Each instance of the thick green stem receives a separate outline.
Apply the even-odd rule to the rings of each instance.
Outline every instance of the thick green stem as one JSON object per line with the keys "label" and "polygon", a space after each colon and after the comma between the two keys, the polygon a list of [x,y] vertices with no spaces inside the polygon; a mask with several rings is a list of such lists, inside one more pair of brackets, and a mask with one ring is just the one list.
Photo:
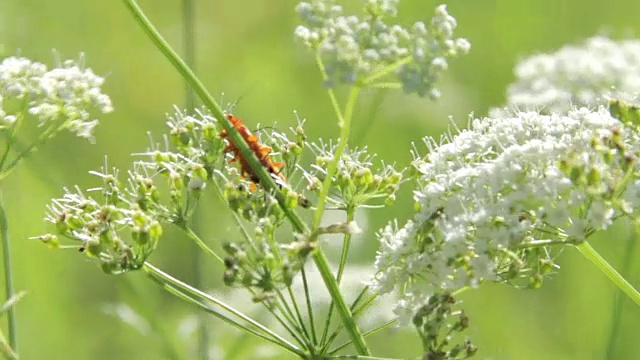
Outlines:
{"label": "thick green stem", "polygon": [[603,258],[600,255],[589,243],[585,241],[576,246],[583,256],[584,256],[600,269],[615,285],[638,305],[640,305],[640,293],[625,279]]}
{"label": "thick green stem", "polygon": [[[12,299],[15,294],[13,280],[11,254],[11,243],[8,228],[8,223],[1,192],[0,195],[0,235],[2,243],[3,251],[5,286],[6,299]],[[12,306],[7,309],[9,344],[13,351],[18,354],[17,326],[14,306]]]}
{"label": "thick green stem", "polygon": [[[189,68],[185,63],[162,37],[134,0],[123,0],[124,4],[149,38],[191,86],[203,103],[220,123],[229,136],[231,140],[246,160],[252,170],[260,180],[260,184],[268,190],[273,192],[284,213],[292,224],[296,232],[309,236],[311,231],[294,211],[287,206],[285,196],[267,170],[262,166],[260,161],[249,147],[245,140],[225,117],[223,111],[206,89],[202,83]],[[321,249],[317,249],[313,254],[313,258],[332,297],[335,302],[342,320],[345,324],[348,332],[359,353],[368,356],[369,351],[350,311],[343,298],[336,281],[330,270],[327,259]],[[346,145],[349,126],[343,127],[346,137],[340,139],[342,150]],[[351,95],[357,95],[357,89]],[[334,173],[337,165],[334,163]]]}

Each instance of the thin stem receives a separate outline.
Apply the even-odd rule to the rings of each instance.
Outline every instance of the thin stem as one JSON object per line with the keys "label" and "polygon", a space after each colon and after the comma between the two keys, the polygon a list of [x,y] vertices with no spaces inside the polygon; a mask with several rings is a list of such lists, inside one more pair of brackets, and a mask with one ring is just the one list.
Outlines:
{"label": "thin stem", "polygon": [[[2,243],[3,251],[5,286],[6,299],[11,299],[15,296],[15,292],[13,282],[11,251],[11,243],[8,228],[8,223],[2,195],[0,192],[0,235]],[[9,345],[15,353],[18,353],[17,325],[14,306],[12,306],[7,309],[8,327]]]}
{"label": "thin stem", "polygon": [[3,333],[0,330],[0,353],[7,359],[14,360],[18,360],[19,358],[16,352],[15,353],[11,347],[10,347],[5,338]]}
{"label": "thin stem", "polygon": [[[345,233],[344,238],[341,257],[339,266],[337,276],[336,276],[338,284],[340,284],[344,273],[345,268],[350,247],[351,237],[352,239],[352,233]],[[355,218],[355,214],[356,208],[352,205],[348,205],[346,211],[346,222],[349,223],[353,222]]]}
{"label": "thin stem", "polygon": [[[297,233],[309,236],[311,231],[296,213],[287,206],[285,196],[267,170],[262,166],[260,161],[237,130],[226,118],[220,107],[206,89],[202,83],[162,37],[137,4],[135,0],[123,0],[124,4],[149,38],[191,86],[203,103],[219,121],[231,140],[247,162],[253,172],[258,176],[260,183],[265,189],[274,193],[279,204]],[[312,256],[332,297],[336,302],[338,310],[343,322],[347,325],[347,330],[360,354],[369,355],[369,351],[348,307],[331,272],[326,257],[319,247]],[[350,118],[355,97],[358,93],[358,89],[353,89],[347,109]],[[343,126],[342,133],[349,134],[348,120],[347,126]],[[343,150],[347,140],[345,138],[341,140]],[[315,219],[314,224],[319,224],[319,219]],[[334,172],[337,165],[334,163]],[[320,219],[323,213],[319,212]]]}
{"label": "thin stem", "polygon": [[[194,33],[195,27],[195,18],[194,13],[195,1],[191,0],[183,0],[183,36],[185,59],[186,63],[190,68],[195,70],[195,37]],[[195,98],[193,90],[189,83],[185,81],[185,91],[186,95],[185,104],[187,109],[191,109],[195,108]]]}
{"label": "thin stem", "polygon": [[[284,310],[283,315],[289,315],[288,319],[290,323],[297,327],[301,334],[307,339],[310,339],[301,313],[294,294],[290,285],[287,288],[289,297],[295,310],[295,316],[293,313],[287,302],[285,300],[284,296],[281,291],[277,291],[281,301]],[[272,233],[268,235],[268,242],[277,261],[280,265],[284,263],[279,251],[278,243]],[[311,324],[313,327],[313,317],[311,317]],[[304,277],[304,268],[302,272]],[[309,341],[312,343],[315,341]]]}
{"label": "thin stem", "polygon": [[[143,270],[159,283],[168,291],[184,300],[191,302],[199,306],[208,312],[230,324],[252,334],[282,347],[302,357],[305,354],[296,346],[272,331],[268,328],[232,307],[217,299],[169,275],[147,262],[144,263]],[[193,296],[210,302],[248,323],[251,327],[246,326],[239,323],[228,316],[217,311],[197,300]]]}
{"label": "thin stem", "polygon": [[[10,152],[13,145],[17,141],[16,135],[21,124],[23,119],[22,111],[17,114],[17,119],[12,126],[10,131],[5,132],[6,134],[6,143],[4,151],[0,159],[0,170],[4,169],[4,165],[8,157]],[[24,112],[27,99],[25,98],[22,105],[22,109]]]}
{"label": "thin stem", "polygon": [[396,358],[385,358],[372,356],[350,355],[339,355],[335,356],[323,357],[322,359],[330,360],[335,359],[344,359],[363,360],[400,360]]}
{"label": "thin stem", "polygon": [[[351,233],[344,234],[344,239],[342,247],[342,252],[341,256],[338,270],[336,278],[337,281],[340,285],[346,263],[351,239]],[[328,334],[331,323],[334,307],[335,306],[332,300],[329,307],[324,329],[323,332],[321,343],[324,344]],[[355,216],[355,206],[348,205],[346,211],[347,217],[346,222],[349,223],[354,220]]]}
{"label": "thin stem", "polygon": [[53,138],[55,134],[64,129],[64,127],[71,121],[65,121],[65,122],[56,127],[50,127],[41,134],[37,141],[31,144],[24,150],[15,157],[8,165],[4,166],[4,162],[6,161],[9,148],[9,146],[7,152],[3,156],[2,162],[0,168],[0,180],[4,179],[5,177],[9,175],[14,168],[25,158],[37,150],[41,146]]}
{"label": "thin stem", "polygon": [[317,345],[317,335],[315,329],[315,319],[312,305],[311,300],[306,272],[304,268],[301,269],[301,274],[303,282],[303,288],[304,290],[307,309],[309,316],[310,327],[311,333],[311,338],[314,345]]}
{"label": "thin stem", "polygon": [[[188,66],[195,71],[195,47],[194,43],[195,37],[194,35],[195,23],[194,9],[195,1],[191,0],[183,0],[183,18],[183,36],[185,59]],[[198,318],[199,324],[198,351],[199,355],[202,360],[207,360],[210,336],[208,327],[204,314]],[[194,282],[196,287],[201,288],[205,285],[201,275],[202,261],[202,255],[199,250],[203,246],[197,242],[191,245],[192,255],[192,267],[194,275]],[[194,109],[195,102],[195,98],[193,90],[187,81],[185,81],[185,103],[186,109]]]}
{"label": "thin stem", "polygon": [[[614,295],[614,301],[612,307],[612,322],[611,320],[609,335],[606,348],[607,358],[610,359],[614,358],[614,353],[616,345],[616,340],[619,334],[622,320],[623,306],[623,296],[622,292],[619,288]],[[629,274],[632,270],[633,262],[639,227],[640,225],[636,223],[632,228],[626,241],[626,246],[624,250],[624,256],[622,268],[623,274]]]}
{"label": "thin stem", "polygon": [[[388,321],[382,325],[365,333],[364,336],[368,336],[376,333],[390,327],[395,324],[396,324],[398,320],[397,319],[393,319],[393,320]],[[349,341],[338,346],[330,351],[329,354],[334,354],[352,343]]]}
{"label": "thin stem", "polygon": [[[276,309],[271,307],[265,304],[265,307],[267,310],[273,317],[289,334],[299,345],[307,349],[311,349],[314,346],[309,341],[306,335],[306,331],[298,324],[293,316],[280,307],[276,308],[280,311],[275,311]],[[282,294],[279,295],[280,302],[284,303],[284,299]]]}
{"label": "thin stem", "polygon": [[370,355],[370,352],[365,342],[364,337],[356,323],[354,317],[341,294],[339,287],[329,267],[327,258],[323,252],[317,250],[313,255],[316,265],[335,304],[344,326],[358,352],[363,355]]}
{"label": "thin stem", "polygon": [[197,245],[196,250],[198,247],[203,250],[208,254],[215,258],[219,262],[222,264],[225,261],[221,257],[202,240],[189,226],[181,224],[176,224],[179,228],[183,230],[187,235],[187,236],[193,240],[195,245]]}
{"label": "thin stem", "polygon": [[[361,292],[351,305],[350,309],[355,318],[370,306],[377,297],[377,294],[373,294],[362,303],[360,302],[366,293],[369,286],[365,286]],[[344,328],[345,325],[339,324],[328,338],[323,344],[322,352],[325,353],[331,345],[337,338]]]}
{"label": "thin stem", "polygon": [[[340,139],[332,158],[327,167],[326,177],[323,182],[322,190],[318,197],[316,208],[313,219],[312,228],[314,232],[319,228],[324,212],[325,206],[338,166],[342,154],[346,148],[349,138],[351,126],[351,121],[357,98],[360,89],[357,87],[352,87],[346,103],[344,113],[340,109],[335,93],[332,89],[328,89],[328,94],[336,115],[340,129]],[[319,251],[313,255],[319,271],[336,306],[342,321],[356,348],[361,355],[370,355],[370,352],[350,310],[347,306],[340,292],[338,281],[334,277],[328,265],[328,261],[323,253]],[[316,61],[326,81],[327,76],[324,65],[320,56],[316,56]]]}
{"label": "thin stem", "polygon": [[385,67],[381,70],[367,78],[361,83],[363,87],[367,86],[368,87],[375,81],[395,71],[399,67],[412,61],[414,59],[410,56],[409,56]]}
{"label": "thin stem", "polygon": [[597,267],[623,292],[638,305],[640,305],[640,293],[626,280],[603,258],[600,255],[588,242],[585,241],[576,246],[581,253]]}
{"label": "thin stem", "polygon": [[[327,166],[326,176],[322,185],[322,190],[318,197],[318,201],[313,219],[312,228],[315,230],[319,228],[323,216],[325,204],[336,173],[341,156],[347,145],[350,133],[351,121],[356,100],[359,93],[359,88],[353,87],[349,95],[347,103],[345,107],[344,116],[338,109],[336,115],[338,118],[340,129],[340,138],[332,159]],[[336,109],[337,104],[335,100],[335,94],[332,89],[327,90],[330,98]]]}
{"label": "thin stem", "polygon": [[381,108],[388,90],[386,89],[378,89],[375,93],[371,102],[368,113],[365,118],[366,123],[359,123],[358,132],[355,134],[356,138],[351,140],[354,146],[361,146],[364,140],[369,133],[374,127],[373,125]]}
{"label": "thin stem", "polygon": [[154,333],[160,337],[165,356],[169,359],[176,360],[183,358],[178,348],[174,338],[160,320],[161,318],[150,309],[144,296],[140,294],[130,277],[126,276],[124,282],[125,290],[133,299],[130,298],[129,301],[133,300],[135,304],[134,309],[141,313],[149,324]]}
{"label": "thin stem", "polygon": [[382,82],[378,83],[375,83],[367,86],[370,88],[389,89],[398,89],[402,88],[402,84],[397,82]]}

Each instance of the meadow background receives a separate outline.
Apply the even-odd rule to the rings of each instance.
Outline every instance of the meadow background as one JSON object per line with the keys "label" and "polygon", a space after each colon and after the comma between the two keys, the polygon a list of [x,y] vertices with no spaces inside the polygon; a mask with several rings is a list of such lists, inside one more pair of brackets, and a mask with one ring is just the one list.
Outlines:
{"label": "meadow background", "polygon": [[[174,333],[194,309],[164,293],[140,274],[107,277],[97,266],[75,251],[54,251],[28,238],[48,230],[42,219],[49,199],[60,196],[62,186],[78,184],[85,188],[99,184],[87,171],[99,169],[108,153],[110,165],[127,168],[132,160],[131,154],[146,150],[148,130],[159,140],[165,129],[165,114],[184,104],[184,83],[165,58],[153,47],[119,1],[39,0],[0,0],[0,40],[6,56],[19,54],[44,63],[54,64],[53,48],[64,58],[75,58],[84,51],[87,65],[107,78],[105,90],[112,98],[116,111],[101,118],[94,145],[65,133],[45,146],[2,183],[12,238],[16,289],[29,291],[17,308],[21,359],[162,359],[162,340],[152,334],[144,335],[104,311],[106,304],[137,303],[134,308],[154,314],[170,333]],[[397,92],[365,91],[354,118],[352,145],[366,145],[382,159],[407,166],[411,144],[426,135],[439,136],[448,130],[450,116],[463,127],[470,112],[483,117],[490,107],[504,103],[506,86],[513,80],[513,65],[532,53],[553,51],[566,43],[575,43],[596,34],[607,34],[615,38],[640,37],[640,2],[632,0],[609,2],[593,0],[448,0],[448,11],[458,19],[457,35],[471,40],[471,54],[450,62],[450,70],[440,84],[443,96],[438,103]],[[336,136],[335,119],[312,57],[294,42],[292,33],[297,24],[293,0],[196,0],[196,71],[214,96],[224,93],[224,103],[240,100],[234,112],[250,125],[276,123],[280,130],[296,123],[294,109],[307,121],[306,132],[311,139]],[[569,249],[560,255],[561,272],[537,290],[519,290],[505,286],[485,285],[462,296],[472,324],[470,336],[481,349],[477,358],[502,359],[640,359],[640,309],[618,293],[612,284],[577,252]],[[193,246],[185,237],[168,232],[150,261],[187,282],[201,281],[208,290],[220,286],[222,268],[211,263],[192,264]],[[637,289],[640,285],[640,251],[626,224],[619,224],[591,242]],[[372,234],[393,216],[405,221],[412,211],[411,193],[405,189],[393,209],[367,212],[366,243],[355,257],[363,264],[371,264],[378,244]],[[140,4],[161,32],[178,50],[182,49],[181,2],[141,0]],[[419,355],[419,341],[412,331],[393,330],[369,339],[377,356],[404,357]],[[234,238],[235,232],[221,203],[200,211],[196,220],[201,234],[212,244]],[[429,19],[440,1],[403,0],[398,21],[408,24],[418,19]],[[209,325],[214,340],[229,327],[212,317]],[[251,338],[226,342],[230,346],[242,345],[244,349],[264,344]],[[617,313],[623,318],[616,330],[610,325]],[[139,296],[134,298],[126,286],[135,288]],[[188,346],[176,336],[177,346]],[[235,358],[248,358],[240,352]]]}

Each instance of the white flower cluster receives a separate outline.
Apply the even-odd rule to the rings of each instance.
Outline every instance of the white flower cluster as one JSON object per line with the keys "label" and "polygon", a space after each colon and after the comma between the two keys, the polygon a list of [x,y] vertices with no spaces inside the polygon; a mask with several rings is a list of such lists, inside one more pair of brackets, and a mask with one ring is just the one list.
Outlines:
{"label": "white flower cluster", "polygon": [[309,2],[300,2],[295,9],[304,23],[296,29],[295,36],[307,47],[318,52],[323,61],[328,78],[327,85],[332,86],[338,83],[357,83],[389,66],[396,67],[396,74],[406,92],[438,98],[439,93],[434,86],[441,72],[447,69],[447,58],[466,53],[470,50],[470,43],[464,38],[454,38],[453,32],[456,26],[456,20],[447,13],[445,5],[438,6],[429,28],[422,22],[416,22],[410,29],[397,24],[389,24],[385,22],[387,17],[396,17],[398,0],[364,0],[364,7],[366,15],[361,18],[357,16],[344,16],[342,7],[336,4],[336,0],[314,0]]}
{"label": "white flower cluster", "polygon": [[43,125],[58,121],[64,121],[64,127],[79,136],[91,139],[93,129],[99,121],[90,119],[90,110],[95,109],[102,113],[108,113],[114,110],[110,98],[101,91],[104,79],[94,74],[91,69],[85,69],[77,62],[70,60],[66,60],[58,67],[50,70],[44,65],[25,58],[15,57],[10,57],[3,60],[0,64],[0,126],[5,127],[15,122],[18,118],[17,114],[5,108],[4,103],[11,99],[18,99],[27,106],[28,113],[36,117]]}
{"label": "white flower cluster", "polygon": [[546,112],[566,112],[573,107],[587,106],[592,107],[605,103],[610,94],[626,93],[635,97],[640,89],[640,41],[636,40],[616,41],[598,36],[587,39],[585,43],[578,46],[565,46],[555,53],[535,55],[519,63],[515,69],[516,81],[508,88],[507,105],[521,109],[542,110]]}
{"label": "white flower cluster", "polygon": [[[402,298],[395,311],[406,320],[436,292],[452,292],[466,286],[474,287],[484,281],[509,281],[519,276],[511,276],[515,268],[520,276],[535,274],[539,265],[553,261],[548,247],[542,245],[549,242],[582,241],[594,230],[607,228],[615,218],[640,206],[640,181],[626,182],[624,166],[613,161],[602,160],[594,143],[598,139],[619,136],[630,154],[639,154],[640,136],[611,116],[604,107],[593,112],[584,108],[563,115],[543,115],[533,112],[519,113],[511,117],[476,119],[471,122],[470,127],[439,145],[428,140],[429,154],[413,163],[419,174],[419,185],[414,195],[420,210],[402,228],[392,223],[378,233],[380,247],[376,261],[377,274],[372,283],[380,293],[397,292]],[[580,166],[603,176],[604,193],[612,185],[621,194],[615,201],[607,201],[601,192],[575,185],[561,164],[568,158],[579,159]],[[614,155],[618,148],[612,145]],[[638,163],[632,162],[635,171]]]}

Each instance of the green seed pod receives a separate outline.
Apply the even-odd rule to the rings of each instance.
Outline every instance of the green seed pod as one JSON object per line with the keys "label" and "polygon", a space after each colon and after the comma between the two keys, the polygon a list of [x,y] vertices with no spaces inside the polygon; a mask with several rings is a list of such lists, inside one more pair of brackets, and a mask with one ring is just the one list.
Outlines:
{"label": "green seed pod", "polygon": [[132,238],[135,243],[139,245],[144,245],[148,243],[150,239],[150,235],[149,232],[144,229],[140,227],[134,226],[131,231]]}
{"label": "green seed pod", "polygon": [[97,257],[102,253],[103,253],[105,248],[103,244],[96,240],[87,240],[81,250],[83,252],[90,256]]}
{"label": "green seed pod", "polygon": [[171,172],[169,177],[170,179],[170,188],[173,190],[178,191],[182,191],[184,188],[184,180],[181,174],[177,172]]}
{"label": "green seed pod", "polygon": [[56,249],[54,248],[59,248],[59,239],[56,235],[52,234],[46,234],[37,238],[42,242],[46,244],[51,248]]}
{"label": "green seed pod", "polygon": [[361,169],[357,169],[354,173],[354,184],[359,187],[363,187],[365,188],[367,187],[374,182],[374,177],[372,174],[371,170],[368,168],[359,168]]}
{"label": "green seed pod", "polygon": [[204,140],[209,141],[217,140],[218,138],[218,132],[213,123],[208,122],[204,124],[203,124],[201,129],[203,136]]}

